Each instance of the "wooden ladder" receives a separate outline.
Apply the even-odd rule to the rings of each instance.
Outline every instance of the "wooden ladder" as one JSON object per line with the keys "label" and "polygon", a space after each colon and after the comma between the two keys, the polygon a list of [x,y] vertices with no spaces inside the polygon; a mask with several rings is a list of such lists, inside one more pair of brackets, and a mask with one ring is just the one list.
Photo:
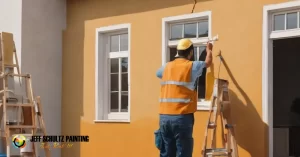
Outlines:
{"label": "wooden ladder", "polygon": [[[33,95],[31,76],[28,74],[20,74],[16,51],[15,46],[13,39],[13,34],[9,33],[2,32],[0,36],[1,42],[0,46],[1,48],[1,73],[0,77],[2,80],[2,89],[0,90],[0,94],[2,94],[2,102],[0,99],[0,122],[3,119],[6,143],[6,151],[7,157],[11,157],[11,149],[12,143],[11,138],[13,134],[22,135],[38,136],[38,129],[42,130],[44,137],[46,134],[46,130],[43,118],[42,107],[40,97],[34,98],[34,93]],[[11,93],[14,94],[14,90],[9,90],[8,83],[8,78],[13,79],[18,76],[21,85],[21,79],[25,84],[25,96],[22,96],[21,100],[15,97],[11,97]],[[8,117],[7,108],[12,108],[17,109],[16,113],[17,117],[17,121],[8,121]],[[26,152],[22,152],[22,148],[20,151],[20,155],[24,155],[28,156],[37,157],[37,150],[34,143],[30,143],[32,144],[32,151]],[[46,157],[50,157],[50,152],[49,148],[44,148]],[[14,74],[14,68],[17,68],[17,74]],[[37,126],[36,120],[40,123]],[[13,63],[13,58],[15,58],[15,63]]]}
{"label": "wooden ladder", "polygon": [[[206,127],[205,134],[202,151],[202,157],[211,157],[215,156],[232,157],[238,157],[237,148],[234,136],[233,135],[233,125],[227,123],[227,119],[228,115],[224,117],[225,112],[223,111],[228,111],[230,106],[230,101],[228,89],[228,81],[220,79],[215,79],[214,88],[212,98],[210,111]],[[219,148],[216,147],[216,138],[218,117],[220,117],[222,128],[221,126],[222,138],[222,143],[223,147]],[[208,141],[211,144],[209,148],[208,146]],[[210,142],[208,139],[209,135],[211,138]]]}

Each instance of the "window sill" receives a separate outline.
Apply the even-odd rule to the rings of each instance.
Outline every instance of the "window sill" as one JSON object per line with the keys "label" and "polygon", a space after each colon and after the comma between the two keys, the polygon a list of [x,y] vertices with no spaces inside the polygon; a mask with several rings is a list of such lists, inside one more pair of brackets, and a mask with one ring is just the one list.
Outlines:
{"label": "window sill", "polygon": [[202,102],[198,102],[197,105],[197,110],[200,111],[209,111],[210,109],[211,101],[200,101]]}
{"label": "window sill", "polygon": [[128,120],[94,120],[94,123],[130,123],[130,122],[129,118]]}
{"label": "window sill", "polygon": [[113,112],[108,114],[108,119],[111,120],[128,120],[129,118],[129,113],[127,112],[122,112],[124,113],[120,112]]}
{"label": "window sill", "polygon": [[94,121],[95,123],[99,123],[103,122],[108,123],[129,123],[130,121],[130,117],[128,112],[121,113],[115,112],[117,113],[109,113],[107,119],[95,120]]}

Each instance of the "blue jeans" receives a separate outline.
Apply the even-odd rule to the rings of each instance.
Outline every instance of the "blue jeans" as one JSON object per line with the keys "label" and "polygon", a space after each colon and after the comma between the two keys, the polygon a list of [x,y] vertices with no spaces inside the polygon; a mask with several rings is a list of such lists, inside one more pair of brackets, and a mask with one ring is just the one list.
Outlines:
{"label": "blue jeans", "polygon": [[160,131],[162,139],[162,145],[160,151],[160,157],[192,157],[194,143],[192,133],[193,135],[194,118],[194,114],[187,114],[185,115],[160,115]]}

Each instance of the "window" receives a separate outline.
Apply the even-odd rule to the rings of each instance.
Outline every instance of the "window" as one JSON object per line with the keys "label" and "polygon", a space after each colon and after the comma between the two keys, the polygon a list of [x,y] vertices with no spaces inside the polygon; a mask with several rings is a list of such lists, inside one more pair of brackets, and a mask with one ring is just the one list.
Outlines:
{"label": "window", "polygon": [[[163,64],[167,63],[166,62],[174,60],[177,52],[176,47],[180,39],[185,38],[190,38],[194,45],[194,56],[196,60],[204,61],[206,57],[206,43],[207,39],[211,37],[211,27],[210,22],[211,18],[211,12],[207,12],[197,13],[165,18],[163,20],[163,50],[162,48],[163,56]],[[207,73],[206,67],[203,71],[201,78],[199,77],[197,86],[198,96],[198,110],[208,110],[210,106],[210,101],[205,99],[207,97],[206,88],[214,88],[212,87],[207,87],[206,76],[206,71]]]}
{"label": "window", "polygon": [[270,29],[272,30],[270,34],[270,38],[273,39],[283,38],[288,37],[293,37],[299,36],[300,32],[300,10],[292,10],[290,11],[273,13],[272,16],[272,22],[271,27]]}
{"label": "window", "polygon": [[130,66],[129,62],[130,58],[130,28],[130,24],[125,24],[123,25],[119,25],[104,27],[97,29],[96,34],[96,77],[96,83],[97,87],[96,92],[96,121],[129,122],[130,120],[130,89],[129,84]]}

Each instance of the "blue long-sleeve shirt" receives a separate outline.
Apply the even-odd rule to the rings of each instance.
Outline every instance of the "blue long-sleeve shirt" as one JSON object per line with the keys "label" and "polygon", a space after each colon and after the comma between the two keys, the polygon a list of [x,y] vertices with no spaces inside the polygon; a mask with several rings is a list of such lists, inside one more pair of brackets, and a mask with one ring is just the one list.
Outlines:
{"label": "blue long-sleeve shirt", "polygon": [[[191,82],[193,82],[192,85],[187,86],[189,89],[194,90],[195,88],[195,86],[194,85],[198,77],[200,77],[202,75],[203,69],[204,67],[205,69],[206,65],[204,61],[193,61],[191,76]],[[163,74],[163,72],[165,68],[166,64],[164,65],[157,70],[156,75],[157,77],[161,79]]]}

